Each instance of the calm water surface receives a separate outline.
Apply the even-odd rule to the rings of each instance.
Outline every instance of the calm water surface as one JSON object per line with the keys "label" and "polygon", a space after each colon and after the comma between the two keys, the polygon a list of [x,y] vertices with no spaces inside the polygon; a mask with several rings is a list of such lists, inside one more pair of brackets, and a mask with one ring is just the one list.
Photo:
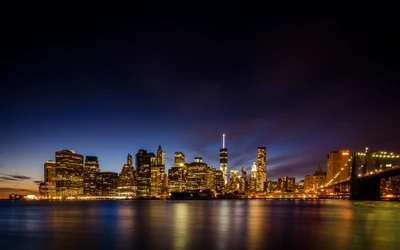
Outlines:
{"label": "calm water surface", "polygon": [[336,249],[363,249],[390,250],[400,249],[400,202],[331,200],[237,200],[147,201],[130,201],[0,201],[0,249],[39,249],[43,250],[52,249],[222,249],[321,249],[325,250]]}

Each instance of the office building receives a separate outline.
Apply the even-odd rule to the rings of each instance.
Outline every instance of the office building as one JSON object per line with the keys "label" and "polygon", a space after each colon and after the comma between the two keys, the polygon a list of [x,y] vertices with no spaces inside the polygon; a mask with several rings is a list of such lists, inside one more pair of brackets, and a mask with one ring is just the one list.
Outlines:
{"label": "office building", "polygon": [[330,152],[327,156],[327,165],[326,182],[328,185],[345,179],[350,178],[351,164],[351,162],[349,162],[350,156],[350,150],[346,149],[343,149],[339,151],[334,151]]}
{"label": "office building", "polygon": [[225,134],[223,134],[223,138],[222,147],[220,150],[220,170],[221,170],[223,174],[224,184],[226,185],[228,182],[228,150],[225,146]]}
{"label": "office building", "polygon": [[266,189],[267,174],[266,157],[266,147],[258,147],[257,152],[257,184],[256,191],[261,192],[265,191]]}
{"label": "office building", "polygon": [[56,195],[62,197],[77,196],[83,194],[83,155],[75,153],[75,150],[68,150],[64,149],[64,150],[56,152],[56,186]]}
{"label": "office building", "polygon": [[83,171],[83,191],[84,195],[95,195],[96,193],[96,174],[101,171],[100,170],[98,158],[95,156],[86,156],[85,159],[85,163]]}
{"label": "office building", "polygon": [[56,162],[51,160],[49,160],[44,162],[44,181],[40,190],[40,195],[47,198],[51,198],[56,196],[56,176],[57,178],[56,171]]}
{"label": "office building", "polygon": [[117,191],[118,173],[112,172],[100,172],[96,174],[96,195],[99,196],[115,196],[117,195]]}
{"label": "office building", "polygon": [[128,153],[127,157],[127,161],[126,164],[124,164],[118,177],[117,188],[117,192],[119,196],[134,196],[136,195],[137,187],[135,177],[136,177],[136,173],[133,166],[132,156]]}
{"label": "office building", "polygon": [[323,171],[319,163],[317,169],[313,175],[309,175],[305,176],[304,185],[304,190],[306,191],[315,190],[318,188],[323,187],[326,183],[326,179],[327,173]]}
{"label": "office building", "polygon": [[145,197],[150,195],[151,181],[151,162],[152,154],[148,154],[146,150],[142,149],[140,149],[136,155],[137,178],[137,196],[141,196]]}

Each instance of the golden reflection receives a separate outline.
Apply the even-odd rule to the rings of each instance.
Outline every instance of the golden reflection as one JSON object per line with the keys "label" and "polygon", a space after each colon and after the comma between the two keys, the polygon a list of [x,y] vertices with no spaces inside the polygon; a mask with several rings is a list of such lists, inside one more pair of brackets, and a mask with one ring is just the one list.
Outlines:
{"label": "golden reflection", "polygon": [[387,207],[388,204],[394,204],[389,202],[379,202],[369,202],[365,203],[363,208],[360,212],[359,218],[364,221],[364,226],[360,233],[364,234],[364,237],[368,237],[371,244],[372,249],[379,249],[383,246],[393,245],[393,241],[394,242],[400,243],[398,234],[398,230],[393,230],[394,228],[398,228],[398,226],[395,222],[398,217],[398,213],[394,212],[393,208]]}
{"label": "golden reflection", "polygon": [[249,207],[248,209],[249,213],[247,216],[248,221],[247,222],[247,245],[250,247],[247,249],[260,249],[262,246],[262,239],[268,235],[268,227],[266,227],[267,222],[267,217],[269,217],[269,209],[268,205],[265,201],[259,200],[249,201]]}
{"label": "golden reflection", "polygon": [[354,217],[353,212],[352,210],[348,208],[343,208],[345,209],[340,209],[340,219],[336,219],[339,221],[338,226],[339,230],[336,229],[335,235],[341,239],[337,241],[338,243],[338,248],[341,249],[346,249],[351,248],[351,243],[353,231]]}
{"label": "golden reflection", "polygon": [[172,235],[173,249],[186,249],[188,248],[187,244],[190,240],[190,234],[189,225],[191,222],[188,204],[184,202],[180,203],[178,202],[170,205],[174,206],[173,207],[172,216],[172,231],[173,231]]}

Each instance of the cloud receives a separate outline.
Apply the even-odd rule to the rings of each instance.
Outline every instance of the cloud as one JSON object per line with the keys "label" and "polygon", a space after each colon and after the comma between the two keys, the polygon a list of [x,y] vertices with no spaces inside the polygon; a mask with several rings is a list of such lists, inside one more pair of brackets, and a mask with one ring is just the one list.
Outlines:
{"label": "cloud", "polygon": [[13,181],[28,180],[32,178],[27,176],[15,174],[16,175],[7,175],[9,174],[0,173],[0,175],[4,175],[2,176],[0,176],[0,179],[6,180]]}
{"label": "cloud", "polygon": [[38,194],[40,193],[36,190],[25,189],[17,188],[4,187],[0,187],[0,195],[8,195],[14,193],[23,195],[32,194]]}
{"label": "cloud", "polygon": [[1,178],[0,182],[2,180],[6,180],[15,181],[16,179],[6,176],[0,176],[0,180]]}
{"label": "cloud", "polygon": [[31,177],[20,175],[9,175],[12,177],[17,179],[28,180],[26,179],[31,179]]}
{"label": "cloud", "polygon": [[39,185],[40,183],[41,185],[42,181],[33,181],[34,183]]}

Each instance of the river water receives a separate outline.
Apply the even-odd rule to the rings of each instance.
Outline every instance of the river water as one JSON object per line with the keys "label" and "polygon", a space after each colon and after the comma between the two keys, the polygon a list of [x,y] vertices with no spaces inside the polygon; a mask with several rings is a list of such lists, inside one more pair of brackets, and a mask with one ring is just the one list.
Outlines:
{"label": "river water", "polygon": [[400,249],[400,202],[388,201],[313,200],[142,200],[64,201],[17,201],[6,200],[0,202],[0,249],[39,249],[43,250],[52,249],[207,249],[319,249],[327,250],[364,249],[389,250]]}

